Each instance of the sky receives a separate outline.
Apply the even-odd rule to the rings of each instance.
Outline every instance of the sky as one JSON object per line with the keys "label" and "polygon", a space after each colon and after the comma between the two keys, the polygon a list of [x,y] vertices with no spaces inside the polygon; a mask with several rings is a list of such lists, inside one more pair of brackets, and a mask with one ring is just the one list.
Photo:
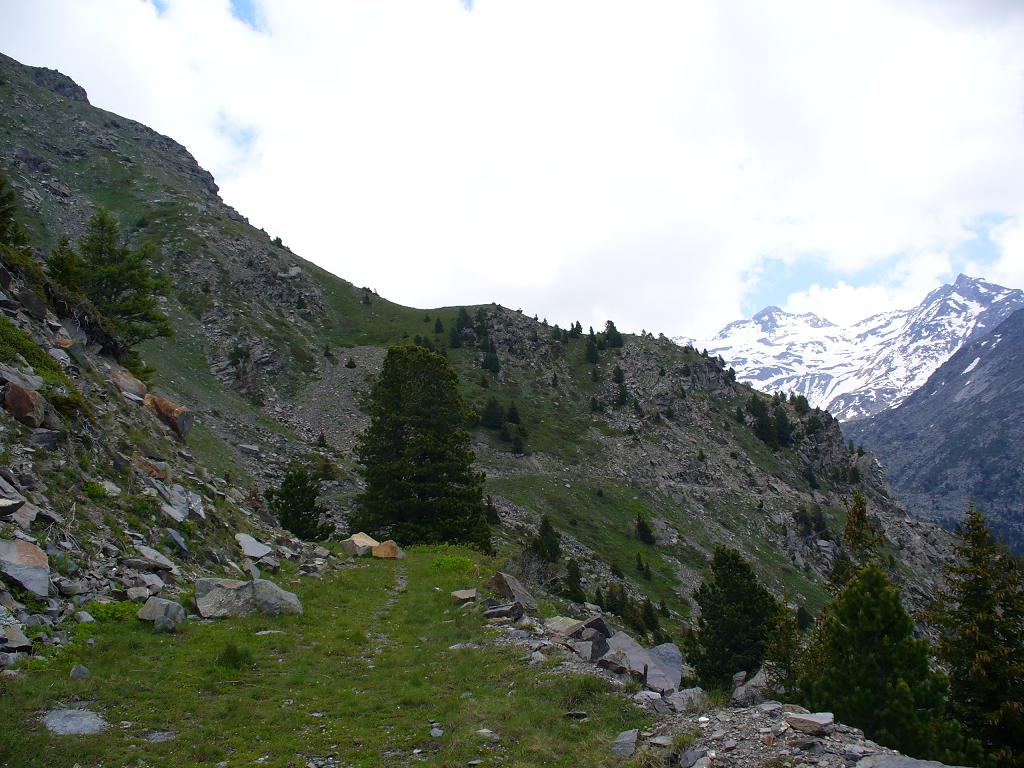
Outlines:
{"label": "sky", "polygon": [[1017,0],[772,0],[688,0],[617,2],[598,0],[89,0],[0,0],[0,50],[25,63],[59,69],[85,87],[93,104],[144,123],[184,144],[217,179],[224,200],[301,256],[392,300],[419,307],[495,302],[566,325],[575,320],[598,327],[610,317],[623,329],[704,338],[769,304],[846,324],[881,310],[909,307],[959,272],[1024,289],[1024,3]]}

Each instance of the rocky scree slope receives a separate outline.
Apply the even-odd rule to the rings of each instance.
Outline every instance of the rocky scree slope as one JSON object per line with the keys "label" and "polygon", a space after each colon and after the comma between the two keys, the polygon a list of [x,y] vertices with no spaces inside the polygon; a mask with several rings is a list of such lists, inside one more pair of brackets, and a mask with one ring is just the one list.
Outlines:
{"label": "rocky scree slope", "polygon": [[874,315],[846,328],[810,313],[797,315],[769,306],[749,319],[730,323],[712,339],[691,343],[721,357],[736,369],[739,379],[765,391],[794,392],[805,395],[812,404],[828,410],[845,423],[894,408],[924,384],[929,375],[965,343],[987,333],[1024,304],[1024,293],[960,274],[954,283],[933,290],[917,307]]}
{"label": "rocky scree slope", "polygon": [[900,497],[915,515],[948,524],[961,518],[971,500],[977,503],[1015,552],[1024,552],[1024,363],[1024,310],[1018,310],[987,334],[966,344],[930,376],[927,382],[896,409],[845,425],[846,434],[877,454]]}
{"label": "rocky scree slope", "polygon": [[[152,453],[171,466],[172,477],[227,507],[221,540],[196,523],[211,562],[222,566],[238,552],[230,534],[248,524],[265,527],[263,536],[295,546],[263,513],[258,498],[290,462],[319,451],[336,469],[322,487],[340,523],[360,487],[351,450],[354,434],[366,424],[365,401],[388,344],[417,340],[443,349],[459,316],[457,308],[418,310],[395,305],[303,261],[221,201],[213,180],[179,144],[133,121],[94,108],[62,77],[0,58],[0,165],[19,192],[40,265],[61,234],[78,234],[98,204],[118,215],[132,243],[152,238],[163,250],[155,269],[174,276],[175,290],[164,304],[178,335],[143,345],[144,358],[158,369],[155,391],[193,414],[194,425],[185,439],[167,433],[149,450],[143,410],[110,387],[109,360],[98,359],[78,378],[100,376],[96,395],[113,422],[123,417],[121,454]],[[567,553],[580,559],[587,590],[627,570],[638,553],[651,564],[651,581],[631,572],[624,577],[629,590],[668,603],[676,620],[683,621],[714,543],[741,548],[776,592],[815,609],[827,599],[821,583],[837,553],[852,467],[863,465],[858,484],[869,496],[907,594],[916,603],[930,596],[947,541],[940,530],[909,520],[865,459],[846,453],[836,421],[824,413],[797,414],[787,405],[796,428],[793,446],[773,452],[734,416],[753,391],[734,380],[717,361],[653,336],[627,336],[622,347],[603,350],[596,366],[584,362],[585,337],[557,337],[545,323],[494,305],[468,308],[471,321],[447,353],[467,398],[480,412],[490,395],[521,410],[526,453],[516,455],[498,430],[474,429],[476,453],[503,521],[498,543],[514,551],[546,512],[564,533]],[[129,483],[113,454],[80,447],[77,429],[66,447],[110,462],[78,470],[64,457],[70,490],[80,493],[82,474]],[[13,317],[46,348],[42,331],[58,321],[71,337],[65,318],[34,319],[12,304]],[[127,528],[158,544],[166,521],[161,512]],[[635,540],[636,514],[649,518],[659,537],[654,547]],[[483,371],[484,340],[493,345],[499,372]],[[42,484],[49,483],[50,465],[33,462]],[[103,429],[98,437],[108,445],[117,433]],[[314,447],[322,433],[329,447]]]}

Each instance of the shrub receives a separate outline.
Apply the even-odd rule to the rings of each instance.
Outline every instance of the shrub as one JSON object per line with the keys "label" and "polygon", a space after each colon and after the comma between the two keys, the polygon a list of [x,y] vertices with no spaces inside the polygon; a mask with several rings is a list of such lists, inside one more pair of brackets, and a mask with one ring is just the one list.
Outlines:
{"label": "shrub", "polygon": [[252,666],[254,661],[252,652],[248,648],[239,646],[232,642],[228,642],[217,656],[215,660],[218,665],[233,670],[241,670],[242,668]]}

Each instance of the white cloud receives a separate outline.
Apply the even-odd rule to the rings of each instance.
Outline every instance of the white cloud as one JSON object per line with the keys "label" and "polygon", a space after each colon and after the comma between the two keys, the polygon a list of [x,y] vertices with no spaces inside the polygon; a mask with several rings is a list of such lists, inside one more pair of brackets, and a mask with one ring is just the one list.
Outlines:
{"label": "white cloud", "polygon": [[[997,0],[982,3],[786,2],[561,2],[477,0],[470,11],[459,0],[325,3],[308,0],[257,0],[259,31],[232,17],[228,0],[167,0],[163,14],[143,0],[41,1],[0,0],[0,49],[27,63],[58,67],[86,87],[93,103],[147,123],[181,141],[216,175],[226,200],[309,259],[398,301],[420,306],[495,301],[562,322],[602,323],[606,312],[624,328],[703,336],[734,318],[767,258],[800,265],[810,252],[844,281],[833,288],[810,288],[789,301],[829,317],[860,300],[894,302],[934,274],[935,254],[948,253],[971,235],[966,226],[992,211],[1024,220],[1023,16]],[[849,288],[891,264],[893,285]],[[252,135],[242,147],[231,139]]]}
{"label": "white cloud", "polygon": [[855,286],[841,280],[833,286],[824,287],[817,283],[788,296],[784,309],[796,313],[813,312],[841,326],[849,326],[874,314],[899,309],[908,309],[920,303],[927,293],[947,279],[954,268],[947,253],[925,252],[899,261],[886,271],[881,281]]}

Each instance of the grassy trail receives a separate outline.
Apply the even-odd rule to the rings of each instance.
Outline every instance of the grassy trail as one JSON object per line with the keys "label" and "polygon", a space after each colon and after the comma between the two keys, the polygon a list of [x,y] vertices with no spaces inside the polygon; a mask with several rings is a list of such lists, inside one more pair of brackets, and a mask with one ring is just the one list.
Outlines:
{"label": "grassy trail", "polygon": [[[459,766],[481,759],[484,766],[595,766],[607,760],[609,744],[619,730],[643,724],[645,717],[596,677],[565,677],[525,665],[520,651],[484,643],[489,635],[477,611],[454,608],[448,595],[452,589],[483,585],[491,565],[468,551],[445,548],[415,548],[403,562],[361,561],[324,579],[282,584],[298,591],[305,608],[304,616],[254,618],[188,625],[179,635],[159,635],[133,617],[115,617],[77,628],[73,645],[53,661],[14,679],[0,678],[0,765],[18,768],[111,765],[168,766],[218,765],[306,766],[310,759],[334,756],[340,766],[423,765]],[[103,715],[112,726],[100,735],[59,737],[49,734],[38,718],[49,708],[83,706]],[[68,671],[79,662],[93,673],[86,681],[71,681]],[[562,716],[569,709],[585,709],[591,717],[582,723]],[[170,741],[152,742],[146,737],[165,730],[176,734]],[[431,738],[431,720],[446,733]],[[458,642],[481,646],[450,651]],[[476,734],[486,727],[496,736]],[[230,644],[239,652],[224,654]]]}

